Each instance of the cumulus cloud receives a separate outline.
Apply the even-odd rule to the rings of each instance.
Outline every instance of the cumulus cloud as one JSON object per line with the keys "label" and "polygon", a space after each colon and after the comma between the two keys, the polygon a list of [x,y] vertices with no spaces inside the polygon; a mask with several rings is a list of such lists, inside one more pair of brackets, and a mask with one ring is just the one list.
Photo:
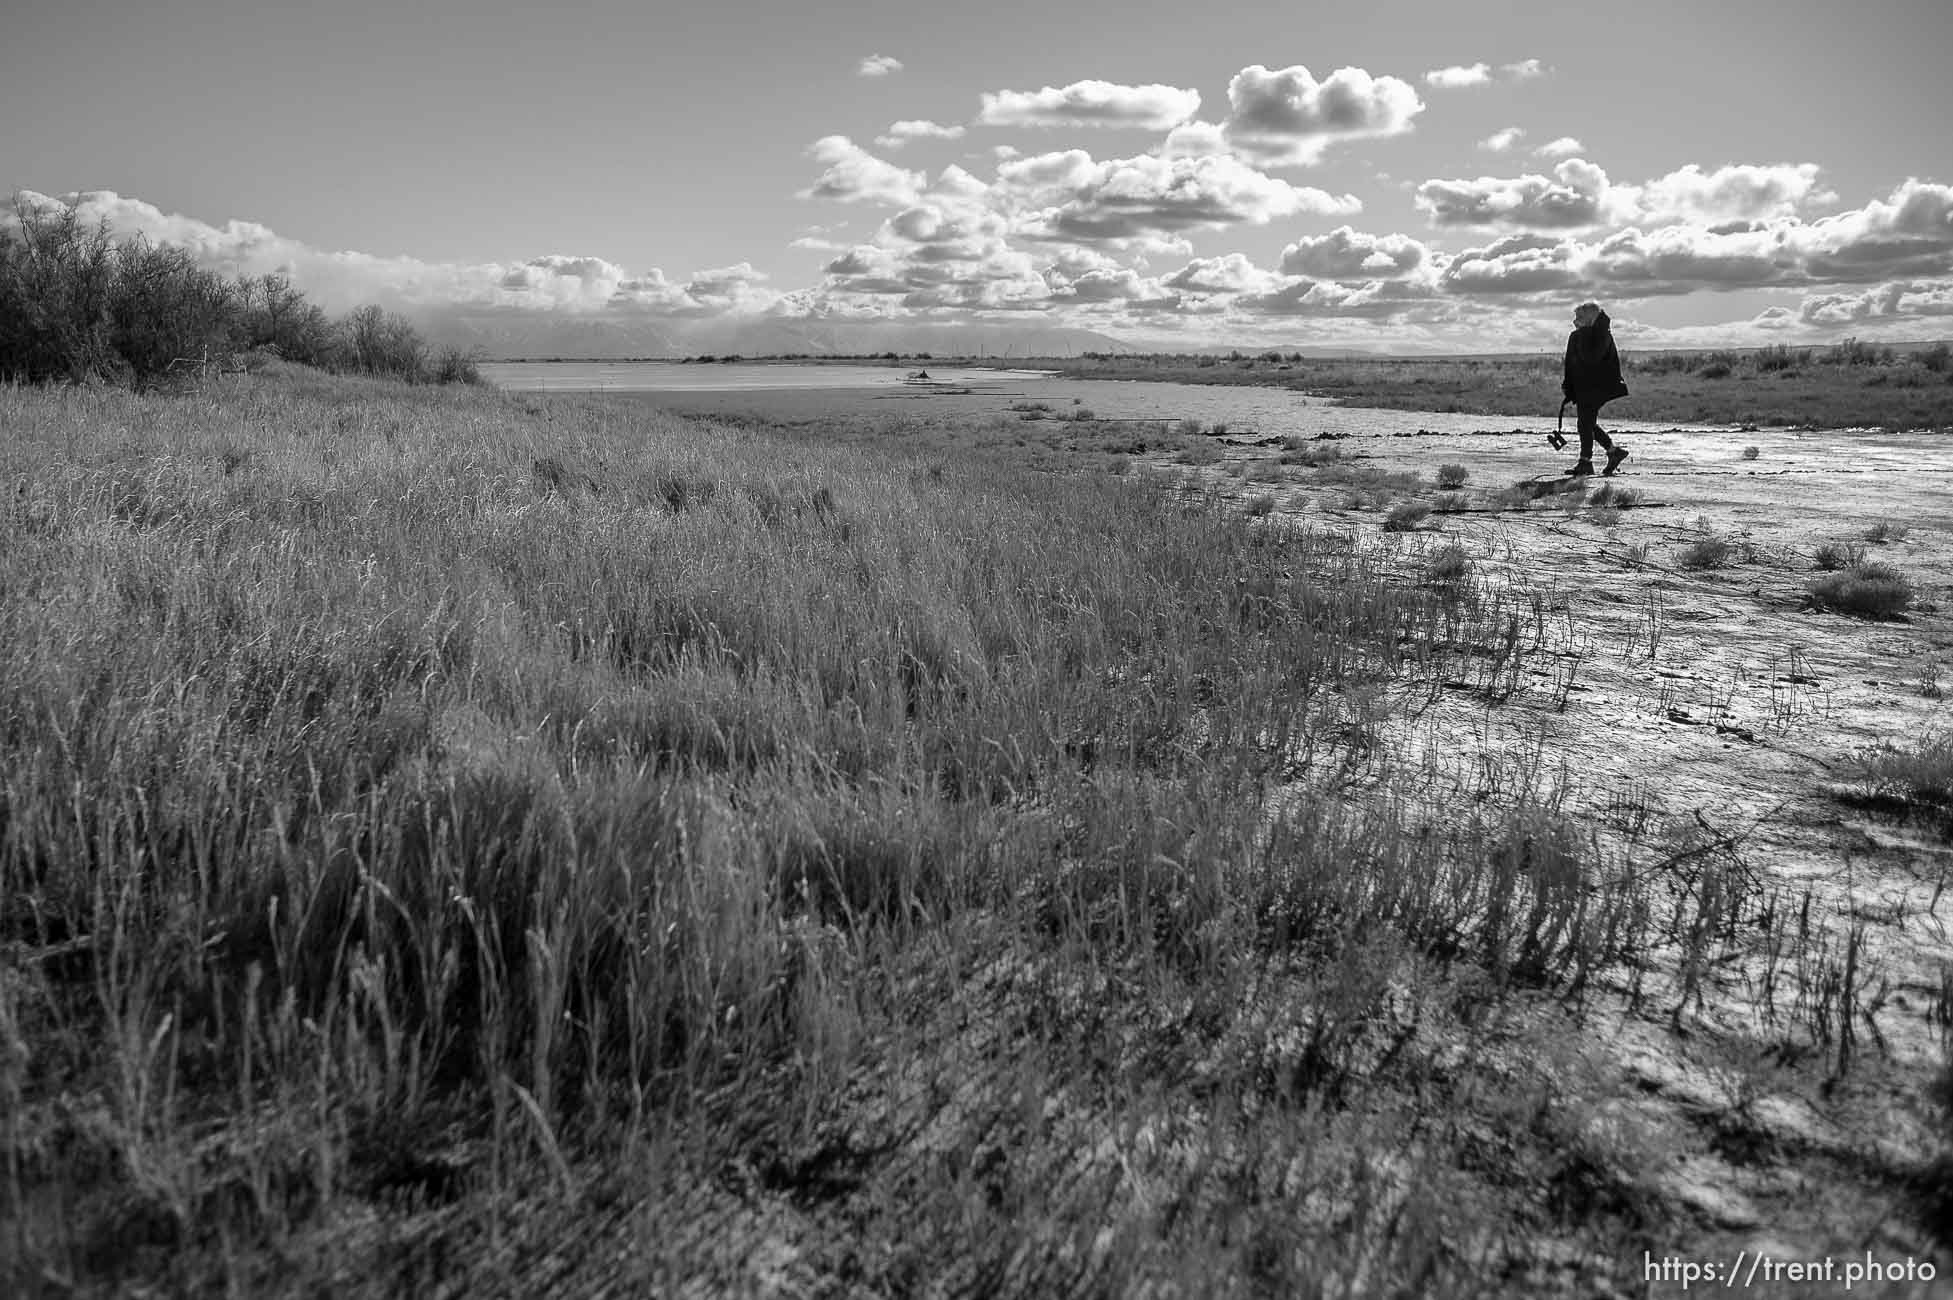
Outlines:
{"label": "cumulus cloud", "polygon": [[842,135],[829,135],[815,142],[806,153],[825,168],[813,185],[800,193],[799,197],[871,202],[899,206],[914,202],[921,192],[926,179],[922,173],[900,168],[867,152]]}
{"label": "cumulus cloud", "polygon": [[1160,84],[1128,85],[1086,79],[1061,88],[1047,87],[1037,91],[983,92],[977,121],[983,125],[1029,127],[1126,127],[1165,130],[1192,118],[1200,106],[1199,92]]}
{"label": "cumulus cloud", "polygon": [[1722,166],[1709,173],[1692,163],[1634,190],[1638,219],[1647,222],[1756,220],[1790,215],[1809,204],[1835,201],[1836,195],[1817,186],[1818,165],[1808,163]]}
{"label": "cumulus cloud", "polygon": [[1329,280],[1399,279],[1413,275],[1428,265],[1432,253],[1423,243],[1399,234],[1380,236],[1359,232],[1346,225],[1325,235],[1298,240],[1284,248],[1279,265],[1282,273]]}
{"label": "cumulus cloud", "polygon": [[1517,233],[1480,248],[1467,249],[1453,257],[1442,273],[1441,283],[1445,290],[1452,293],[1500,295],[1564,290],[1579,283],[1579,276],[1571,264],[1578,245],[1544,236]]}
{"label": "cumulus cloud", "polygon": [[1411,85],[1392,76],[1373,77],[1363,69],[1345,66],[1319,82],[1305,66],[1295,65],[1276,71],[1255,64],[1238,72],[1229,85],[1230,112],[1223,126],[1228,141],[1243,153],[1268,165],[1296,165],[1314,162],[1328,145],[1343,139],[1397,135],[1408,131],[1424,105]]}
{"label": "cumulus cloud", "polygon": [[1605,171],[1580,159],[1567,159],[1556,166],[1552,177],[1529,174],[1514,178],[1481,177],[1474,180],[1427,180],[1416,188],[1415,202],[1435,226],[1496,226],[1555,229],[1591,226],[1608,216],[1603,204],[1609,187]]}
{"label": "cumulus cloud", "polygon": [[1299,215],[1344,215],[1360,211],[1361,203],[1351,195],[1333,196],[1316,188],[1292,186],[1227,155],[1165,158],[1152,155],[1100,161],[1074,149],[1004,164],[999,169],[999,186],[1026,206],[1027,214],[1019,229],[1039,236],[1084,243],[1117,242],[1246,224],[1264,224],[1275,218]]}
{"label": "cumulus cloud", "polygon": [[1538,58],[1528,58],[1503,65],[1501,71],[1509,78],[1516,80],[1526,80],[1545,76],[1546,68]]}
{"label": "cumulus cloud", "polygon": [[1548,158],[1564,158],[1576,156],[1586,152],[1585,147],[1578,139],[1570,136],[1562,136],[1537,146],[1533,151],[1536,156]]}
{"label": "cumulus cloud", "polygon": [[1804,324],[1825,327],[1856,324],[1888,319],[1944,317],[1953,316],[1953,279],[1918,282],[1890,282],[1856,294],[1828,294],[1807,296],[1800,305],[1797,318]]}
{"label": "cumulus cloud", "polygon": [[1798,227],[1792,234],[1813,279],[1861,282],[1874,279],[1938,277],[1953,272],[1953,187],[1914,180],[1905,181],[1887,200],[1874,200],[1863,208]]}
{"label": "cumulus cloud", "polygon": [[1478,148],[1492,152],[1507,152],[1516,146],[1526,133],[1522,127],[1510,126],[1497,131],[1478,142]]}
{"label": "cumulus cloud", "polygon": [[961,138],[966,132],[962,125],[941,124],[925,119],[903,119],[892,123],[885,133],[876,138],[876,144],[884,148],[895,149],[917,139],[936,139],[953,140]]}
{"label": "cumulus cloud", "polygon": [[[1940,284],[1953,277],[1953,187],[1908,180],[1888,198],[1816,222],[1780,214],[1766,219],[1631,226],[1592,240],[1524,232],[1457,255],[1446,266],[1441,280],[1447,291],[1464,294],[1506,294],[1576,289],[1642,296],[1721,290],[1883,282],[1879,294],[1842,292],[1813,298],[1811,324],[1857,312],[1880,315],[1878,304],[1889,299],[1905,305],[1906,314],[1930,314]],[[1893,285],[1914,286],[1891,298]]]}
{"label": "cumulus cloud", "polygon": [[1455,309],[1445,305],[1430,306],[1435,292],[1427,285],[1390,281],[1374,281],[1354,285],[1337,282],[1297,278],[1265,293],[1246,295],[1236,301],[1244,308],[1261,315],[1324,318],[1347,317],[1377,319],[1410,320],[1414,313],[1428,320],[1455,314]]}
{"label": "cumulus cloud", "polygon": [[1169,131],[1157,151],[1162,156],[1170,158],[1187,158],[1220,155],[1229,152],[1222,128],[1219,124],[1195,120],[1183,123]]}
{"label": "cumulus cloud", "polygon": [[1487,85],[1492,81],[1491,70],[1487,64],[1479,62],[1466,66],[1453,65],[1429,71],[1424,76],[1425,83],[1436,89],[1454,89]]}
{"label": "cumulus cloud", "polygon": [[882,77],[903,69],[904,64],[894,57],[876,53],[863,58],[857,66],[857,75],[863,77]]}
{"label": "cumulus cloud", "polygon": [[1278,278],[1255,264],[1242,253],[1230,253],[1219,257],[1193,259],[1178,271],[1162,278],[1162,284],[1168,288],[1202,294],[1230,294],[1265,291],[1278,282]]}
{"label": "cumulus cloud", "polygon": [[734,265],[696,272],[684,288],[687,296],[707,310],[716,312],[763,307],[778,296],[760,287],[770,277],[743,261]]}
{"label": "cumulus cloud", "polygon": [[1569,253],[1586,282],[1620,291],[1644,293],[1673,293],[1705,288],[1721,289],[1766,286],[1797,274],[1798,256],[1780,233],[1765,226],[1741,223],[1715,227],[1672,226],[1645,232],[1635,227],[1616,233],[1592,247],[1570,246]]}

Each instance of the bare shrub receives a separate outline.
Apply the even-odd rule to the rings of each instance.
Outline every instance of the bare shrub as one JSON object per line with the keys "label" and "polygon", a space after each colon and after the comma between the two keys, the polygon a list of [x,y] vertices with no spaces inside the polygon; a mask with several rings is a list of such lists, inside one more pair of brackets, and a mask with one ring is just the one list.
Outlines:
{"label": "bare shrub", "polygon": [[1439,466],[1436,475],[1436,481],[1439,487],[1448,490],[1454,490],[1462,486],[1471,477],[1468,468],[1462,464],[1448,463]]}
{"label": "bare shrub", "polygon": [[1273,494],[1267,493],[1261,493],[1249,497],[1245,503],[1246,512],[1252,519],[1269,515],[1274,511],[1276,500]]}
{"label": "bare shrub", "polygon": [[1864,535],[1865,540],[1873,544],[1878,544],[1903,542],[1910,534],[1907,526],[1882,521],[1869,526]]}
{"label": "bare shrub", "polygon": [[1759,458],[1760,454],[1760,449],[1755,445],[1749,445],[1744,448],[1741,454],[1743,460],[1748,461],[1753,461]]}

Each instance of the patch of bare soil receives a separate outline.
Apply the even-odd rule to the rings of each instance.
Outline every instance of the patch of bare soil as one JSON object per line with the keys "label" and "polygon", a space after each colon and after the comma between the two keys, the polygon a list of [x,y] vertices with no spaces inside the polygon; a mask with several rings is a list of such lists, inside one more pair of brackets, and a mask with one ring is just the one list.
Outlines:
{"label": "patch of bare soil", "polygon": [[[1282,448],[1238,437],[1220,464],[1166,471],[1240,498],[1274,494],[1272,521],[1349,529],[1355,543],[1392,547],[1412,566],[1455,544],[1479,579],[1525,593],[1518,632],[1545,652],[1512,678],[1463,680],[1391,723],[1398,753],[1424,755],[1430,773],[1526,753],[1580,790],[1600,842],[1641,863],[1694,853],[1730,855],[1753,890],[1736,939],[1703,969],[1685,970],[1671,953],[1662,997],[1642,997],[1640,1010],[1591,1008],[1582,1032],[1633,1087],[1623,1106],[1648,1141],[1667,1153],[1660,1188],[1688,1230],[1672,1249],[1702,1259],[1935,1258],[1946,1277],[1947,1205],[1919,1180],[1948,1131],[1939,1085],[1950,969],[1944,888],[1953,865],[1953,832],[1935,815],[1877,795],[1863,777],[1863,759],[1886,746],[1913,748],[1953,724],[1944,692],[1953,688],[1953,441],[1861,431],[1639,432],[1622,438],[1633,454],[1616,478],[1555,481],[1574,455],[1550,451],[1540,430],[1423,434],[1399,416],[1337,440],[1342,458],[1320,468],[1281,464]],[[1824,544],[1850,543],[1911,579],[1915,601],[1896,618],[1864,618],[1817,608],[1806,591]],[[1362,470],[1420,473],[1426,483],[1448,462],[1469,471],[1462,488],[1408,533],[1381,529],[1387,503],[1361,491]],[[1637,841],[1656,824],[1696,829],[1667,852]],[[1630,494],[1628,508],[1582,504],[1601,488]]]}

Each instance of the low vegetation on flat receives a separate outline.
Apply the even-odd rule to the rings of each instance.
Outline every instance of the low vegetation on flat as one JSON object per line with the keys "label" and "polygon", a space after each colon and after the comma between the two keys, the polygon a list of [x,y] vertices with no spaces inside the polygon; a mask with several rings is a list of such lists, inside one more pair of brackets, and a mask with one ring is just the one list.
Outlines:
{"label": "low vegetation on flat", "polygon": [[[1670,352],[1623,351],[1624,371],[1632,396],[1609,409],[1618,418],[1804,428],[1877,427],[1894,430],[1953,428],[1953,347],[1944,342],[1910,351],[1848,339],[1828,347]],[[1289,388],[1369,407],[1522,417],[1550,413],[1558,398],[1561,357],[1429,359],[1305,358],[1301,353],[1236,354],[1228,355],[1095,355],[1016,362],[1055,370],[1069,378],[1141,379],[1187,383],[1269,385]]]}

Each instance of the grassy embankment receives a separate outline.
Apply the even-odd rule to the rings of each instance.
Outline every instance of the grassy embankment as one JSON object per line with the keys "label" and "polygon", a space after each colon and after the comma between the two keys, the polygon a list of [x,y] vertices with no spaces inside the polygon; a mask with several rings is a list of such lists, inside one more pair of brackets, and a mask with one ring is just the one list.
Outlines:
{"label": "grassy embankment", "polygon": [[[1674,1002],[1765,904],[1735,855],[1612,806],[1598,819],[1536,753],[1451,771],[1382,745],[1379,721],[1461,685],[1503,699],[1542,636],[1538,602],[1395,547],[1276,530],[1211,505],[1173,503],[1130,475],[1032,473],[1002,457],[841,446],[683,422],[623,403],[409,387],[277,368],[182,396],[95,389],[0,390],[0,1190],[9,1293],[153,1283],[184,1292],[459,1288],[471,1294],[777,1278],[845,1294],[1127,1292],[1144,1280],[1192,1292],[1497,1294],[1638,1277],[1643,1251],[1685,1244],[1609,1071],[1571,1028],[1582,1009]],[[1814,968],[1780,1032],[1810,1041],[1852,1009]]]}
{"label": "grassy embankment", "polygon": [[[1879,427],[1896,430],[1953,428],[1953,369],[1946,344],[1905,353],[1849,340],[1830,348],[1781,348],[1684,353],[1624,353],[1624,373],[1632,395],[1607,407],[1615,418],[1810,428]],[[1013,363],[1057,370],[1067,377],[1282,386],[1374,408],[1535,417],[1559,406],[1560,358],[1407,360],[1403,359],[1292,360],[1272,354],[1256,356],[1115,356],[1050,359]]]}

